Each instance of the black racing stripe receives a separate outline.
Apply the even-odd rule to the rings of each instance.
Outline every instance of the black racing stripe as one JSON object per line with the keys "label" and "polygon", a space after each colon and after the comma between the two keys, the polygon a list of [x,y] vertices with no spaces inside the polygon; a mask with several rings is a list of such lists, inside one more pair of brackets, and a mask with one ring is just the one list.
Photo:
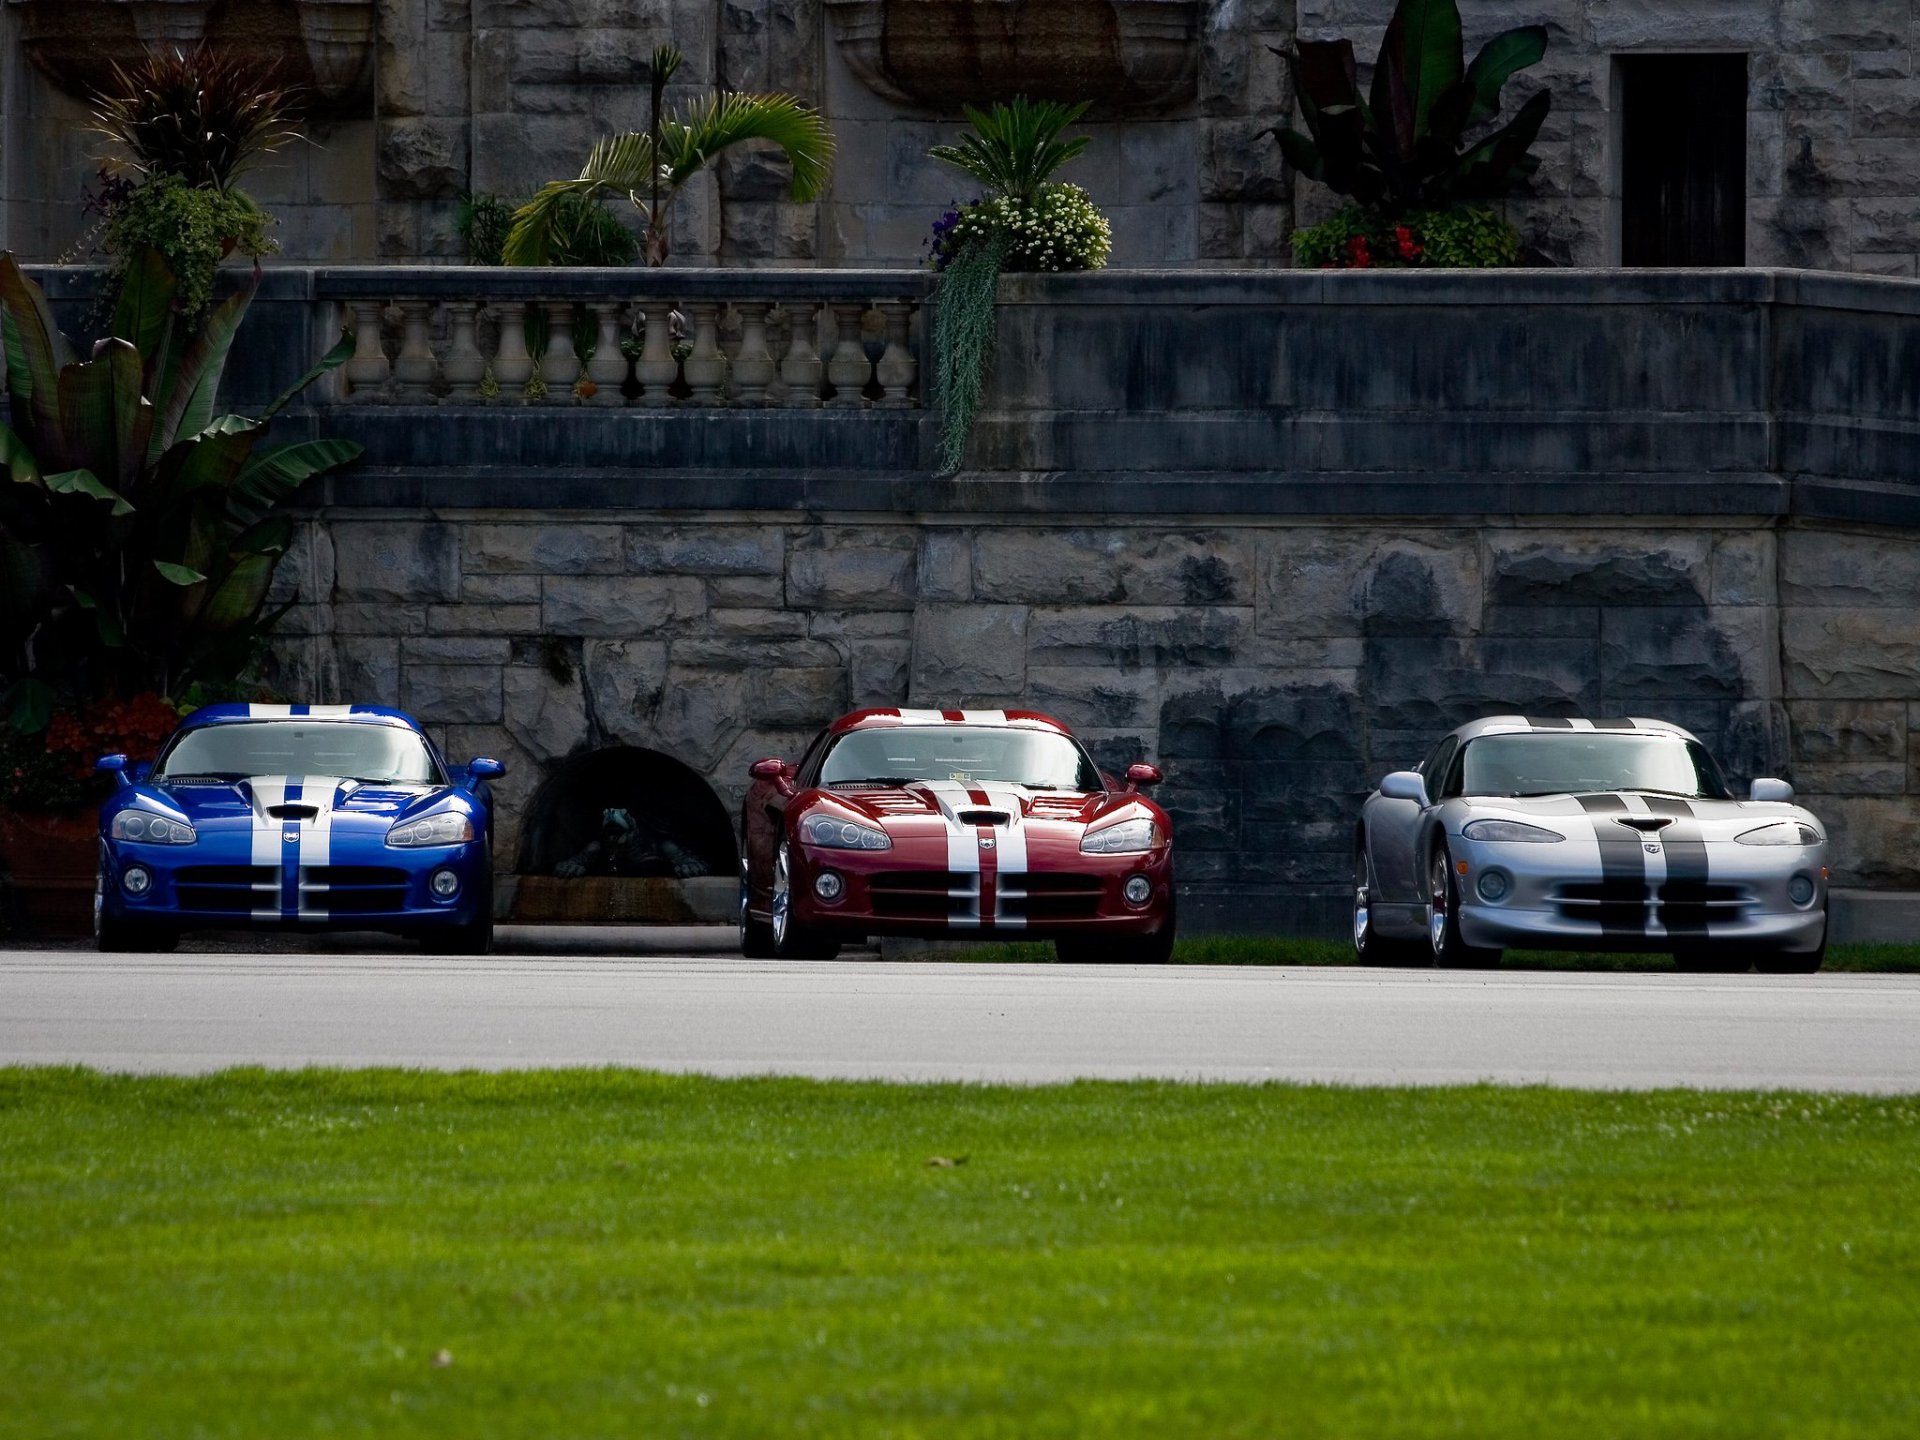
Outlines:
{"label": "black racing stripe", "polygon": [[1556,729],[1570,729],[1574,728],[1571,720],[1558,718],[1545,718],[1523,717],[1524,723],[1533,728]]}
{"label": "black racing stripe", "polygon": [[1690,804],[1680,797],[1649,795],[1642,797],[1653,814],[1675,816],[1674,823],[1658,833],[1666,853],[1667,877],[1660,890],[1660,915],[1666,931],[1677,938],[1702,939],[1708,934],[1704,901],[1708,898],[1708,853],[1700,824]]}
{"label": "black racing stripe", "polygon": [[1640,936],[1647,932],[1646,875],[1641,833],[1615,823],[1614,817],[1628,813],[1626,802],[1613,793],[1577,796],[1581,808],[1593,819],[1602,865],[1600,918],[1603,935]]}
{"label": "black racing stripe", "polygon": [[1596,730],[1633,730],[1637,729],[1635,722],[1629,719],[1606,719],[1604,720],[1595,720],[1591,722]]}

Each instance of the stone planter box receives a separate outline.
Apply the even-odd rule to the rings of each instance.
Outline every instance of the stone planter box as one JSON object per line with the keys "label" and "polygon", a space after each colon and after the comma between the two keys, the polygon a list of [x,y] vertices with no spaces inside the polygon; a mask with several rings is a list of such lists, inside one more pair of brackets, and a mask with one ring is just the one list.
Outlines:
{"label": "stone planter box", "polygon": [[26,920],[35,932],[48,936],[73,937],[91,935],[99,843],[95,810],[85,808],[71,811],[31,812],[0,810],[0,867],[9,872]]}

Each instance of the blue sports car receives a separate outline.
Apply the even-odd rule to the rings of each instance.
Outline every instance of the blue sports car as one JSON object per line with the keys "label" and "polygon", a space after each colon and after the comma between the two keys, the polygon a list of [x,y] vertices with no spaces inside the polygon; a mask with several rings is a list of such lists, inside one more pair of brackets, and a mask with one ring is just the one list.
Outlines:
{"label": "blue sports car", "polygon": [[373,929],[416,937],[441,953],[484,954],[492,940],[492,802],[486,781],[504,772],[492,758],[452,768],[412,718],[396,710],[354,706],[228,704],[199,709],[170,737],[151,766],[129,766],[124,755],[106,755],[97,768],[118,775],[119,787],[100,810],[100,865],[96,893],[96,932],[100,950],[171,950],[182,930],[244,927]]}

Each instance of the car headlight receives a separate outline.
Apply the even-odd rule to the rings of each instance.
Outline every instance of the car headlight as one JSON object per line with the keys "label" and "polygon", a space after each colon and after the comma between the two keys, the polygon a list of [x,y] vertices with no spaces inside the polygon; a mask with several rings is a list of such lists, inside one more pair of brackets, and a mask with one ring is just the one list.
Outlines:
{"label": "car headlight", "polygon": [[1550,843],[1564,841],[1566,837],[1554,830],[1517,821],[1497,819],[1481,819],[1470,822],[1463,827],[1462,834],[1465,838],[1477,841],[1528,843]]}
{"label": "car headlight", "polygon": [[1744,845],[1775,846],[1809,846],[1821,843],[1822,836],[1812,827],[1799,822],[1776,822],[1740,834],[1735,837],[1737,842]]}
{"label": "car headlight", "polygon": [[389,830],[386,843],[391,846],[407,848],[450,845],[470,842],[476,838],[472,820],[466,815],[455,812],[443,812],[396,825]]}
{"label": "car headlight", "polygon": [[154,844],[182,845],[196,843],[197,834],[190,825],[138,810],[124,810],[117,814],[111,823],[110,832],[112,839]]}
{"label": "car headlight", "polygon": [[803,842],[823,848],[878,851],[891,849],[891,841],[885,833],[872,827],[826,815],[813,815],[802,821],[800,835]]}
{"label": "car headlight", "polygon": [[1083,837],[1080,848],[1083,853],[1098,854],[1137,853],[1152,850],[1161,841],[1157,823],[1144,817],[1125,821],[1087,832]]}

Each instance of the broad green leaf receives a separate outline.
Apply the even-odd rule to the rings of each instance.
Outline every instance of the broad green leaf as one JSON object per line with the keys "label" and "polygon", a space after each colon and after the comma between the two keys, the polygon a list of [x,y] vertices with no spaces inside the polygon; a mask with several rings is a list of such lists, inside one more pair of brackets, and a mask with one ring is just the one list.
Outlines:
{"label": "broad green leaf", "polygon": [[169,511],[183,503],[197,503],[197,492],[211,488],[230,494],[236,482],[244,470],[255,446],[268,429],[264,424],[232,415],[221,418],[197,435],[170,448],[155,468],[152,488],[159,504]]}
{"label": "broad green leaf", "polygon": [[51,493],[79,495],[112,504],[111,514],[117,517],[132,514],[135,508],[120,494],[104,484],[91,472],[82,468],[62,472],[44,477],[46,487]]}
{"label": "broad green leaf", "polygon": [[236,480],[230,508],[240,524],[251,525],[261,519],[276,506],[292,498],[307,479],[351,462],[363,454],[364,447],[356,442],[340,440],[317,440],[291,443],[256,452]]}
{"label": "broad green leaf", "polygon": [[172,584],[184,587],[201,583],[208,579],[206,575],[190,567],[155,559],[152,563],[154,568],[161,576]]}
{"label": "broad green leaf", "polygon": [[153,460],[181,438],[199,434],[211,421],[222,374],[232,343],[260,282],[261,272],[257,266],[245,286],[212,309],[196,334],[187,344],[167,391],[160,419],[153,432],[148,457]]}
{"label": "broad green leaf", "polygon": [[1456,0],[1401,0],[1384,37],[1376,67],[1372,95],[1372,109],[1387,122],[1395,157],[1403,161],[1412,157],[1415,145],[1428,133],[1430,113],[1443,95],[1461,80],[1463,72],[1461,23]]}
{"label": "broad green leaf", "polygon": [[283,555],[290,547],[292,542],[292,519],[285,514],[274,514],[240,532],[229,545],[230,552],[237,554]]}
{"label": "broad green leaf", "polygon": [[277,561],[276,555],[241,556],[231,572],[222,579],[199,613],[199,623],[202,630],[210,634],[224,634],[246,629],[255,622],[265,601]]}
{"label": "broad green leaf", "polygon": [[25,539],[0,530],[0,601],[5,607],[0,613],[0,634],[9,634],[16,639],[25,639],[52,602],[56,583],[54,561],[42,546],[28,543]]}
{"label": "broad green leaf", "polygon": [[177,289],[175,276],[160,251],[146,246],[127,268],[113,314],[111,334],[133,345],[140,357],[143,367],[148,367],[164,342]]}
{"label": "broad green leaf", "polygon": [[[11,252],[0,253],[0,306],[4,306],[9,323],[9,376],[19,373],[29,387],[26,396],[34,440],[42,445],[57,428],[57,377],[60,370],[73,361],[72,351],[57,326],[43,291],[22,272]],[[17,425],[27,418],[16,411],[13,422]]]}
{"label": "broad green leaf", "polygon": [[27,678],[15,682],[0,697],[0,708],[7,710],[7,724],[22,734],[36,734],[45,730],[51,719],[56,696],[52,687],[39,679]]}
{"label": "broad green leaf", "polygon": [[30,447],[10,428],[0,425],[0,464],[7,468],[13,481],[22,484],[38,485],[42,481],[39,464]]}
{"label": "broad green leaf", "polygon": [[1463,198],[1491,197],[1503,193],[1508,182],[1516,173],[1525,171],[1527,161],[1537,159],[1526,154],[1538,135],[1551,109],[1551,92],[1541,90],[1527,102],[1508,125],[1495,132],[1463,157],[1459,166]]}
{"label": "broad green leaf", "polygon": [[100,643],[107,648],[120,648],[126,644],[126,635],[117,616],[111,608],[100,603],[99,599],[90,592],[75,588],[72,593],[80,608],[92,614]]}
{"label": "broad green leaf", "polygon": [[292,386],[273,401],[259,418],[264,421],[272,418],[317,379],[340,366],[352,357],[355,347],[355,337],[351,331],[345,331],[338,342]]}
{"label": "broad green leaf", "polygon": [[108,339],[97,344],[93,360],[63,368],[58,379],[60,441],[54,461],[66,468],[87,468],[107,478],[123,490],[131,488],[145,462],[147,438],[153,422],[153,409],[143,396],[140,354],[124,340]]}
{"label": "broad green leaf", "polygon": [[1548,34],[1544,26],[1531,26],[1509,30],[1495,37],[1484,46],[1469,67],[1465,79],[1472,96],[1472,102],[1462,128],[1477,125],[1500,111],[1500,94],[1507,81],[1520,70],[1536,64],[1544,57],[1548,44]]}

